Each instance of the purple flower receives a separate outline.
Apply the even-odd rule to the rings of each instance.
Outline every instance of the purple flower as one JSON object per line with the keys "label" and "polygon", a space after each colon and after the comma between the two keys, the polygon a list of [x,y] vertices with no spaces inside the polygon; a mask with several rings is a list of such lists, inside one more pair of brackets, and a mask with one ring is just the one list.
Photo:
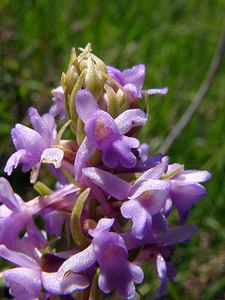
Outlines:
{"label": "purple flower", "polygon": [[54,104],[50,109],[49,113],[54,117],[55,117],[59,115],[62,119],[64,119],[66,115],[65,108],[65,101],[64,92],[62,86],[58,86],[58,87],[52,90],[51,92],[53,97],[52,98]]}
{"label": "purple flower", "polygon": [[107,66],[107,70],[109,75],[119,82],[123,87],[127,93],[129,98],[142,98],[142,94],[166,94],[168,90],[166,87],[165,87],[161,89],[154,89],[142,90],[143,84],[144,84],[145,74],[145,65],[141,64],[139,64],[132,67],[133,68],[126,69],[123,71],[121,71],[111,66]]}
{"label": "purple flower", "polygon": [[145,246],[144,250],[141,251],[137,259],[138,263],[145,262],[149,262],[154,264],[156,268],[157,273],[160,280],[160,287],[156,294],[158,298],[166,294],[167,286],[167,280],[173,280],[176,273],[174,268],[170,261],[172,252],[175,248],[176,244],[188,241],[195,234],[197,229],[195,225],[191,224],[182,225],[173,227],[166,230],[162,236],[154,237],[149,241],[137,239],[129,232],[121,234],[125,242],[127,249],[130,250]]}
{"label": "purple flower", "polygon": [[39,244],[39,237],[32,220],[32,217],[38,213],[47,219],[47,228],[50,234],[60,235],[62,226],[66,218],[66,215],[56,211],[68,206],[73,206],[76,199],[76,193],[80,189],[71,184],[64,187],[48,196],[42,197],[43,198],[37,197],[28,202],[24,202],[18,195],[14,193],[9,183],[5,178],[1,177],[0,180],[0,203],[4,203],[0,207],[0,244],[4,244],[11,249],[17,249],[20,244],[20,241],[18,237],[20,231],[26,227],[27,233],[32,239],[34,244]]}
{"label": "purple flower", "polygon": [[[180,216],[180,222],[184,222],[191,207],[200,200],[206,195],[206,190],[204,186],[199,183],[207,181],[212,177],[210,173],[206,171],[186,170],[181,170],[178,174],[172,177],[171,178],[172,185],[171,186],[170,195],[174,205],[177,209]],[[173,164],[168,166],[168,174],[172,173],[175,170],[182,167],[181,165],[177,164]]]}
{"label": "purple flower", "polygon": [[78,273],[87,269],[96,262],[97,262],[100,268],[100,275],[98,281],[99,288],[105,293],[109,293],[115,288],[123,298],[131,299],[135,293],[135,288],[134,283],[141,283],[143,279],[143,272],[140,267],[128,261],[128,252],[123,239],[118,233],[110,232],[109,231],[114,221],[113,219],[105,219],[107,218],[99,220],[97,227],[93,230],[89,230],[89,234],[93,237],[92,244],[86,249],[70,258],[59,268],[58,273],[60,279],[66,272],[70,271]]}
{"label": "purple flower", "polygon": [[167,282],[168,278],[171,281],[175,277],[176,273],[175,269],[171,263],[171,250],[173,250],[175,245],[178,243],[184,242],[190,239],[196,232],[196,226],[192,224],[187,224],[185,225],[177,226],[169,229],[165,235],[159,238],[153,243],[149,247],[146,247],[146,252],[147,256],[145,261],[149,258],[155,264],[159,279],[160,279],[160,287],[156,294],[161,297],[166,294],[167,290]]}
{"label": "purple flower", "polygon": [[87,162],[90,158],[96,149],[100,150],[102,155],[102,160],[105,165],[110,168],[115,168],[118,164],[126,168],[133,168],[136,164],[136,157],[131,150],[139,147],[139,141],[135,138],[130,137],[123,135],[132,129],[132,127],[141,126],[146,122],[146,115],[141,109],[132,109],[124,112],[114,120],[107,112],[100,110],[96,102],[91,93],[87,90],[81,90],[77,92],[76,103],[77,112],[80,118],[85,124],[84,130],[87,136],[81,145],[77,153],[74,166],[75,166],[75,177],[80,178],[82,168],[86,166]]}
{"label": "purple flower", "polygon": [[16,124],[15,128],[12,129],[11,134],[13,142],[17,151],[10,156],[4,170],[9,176],[13,169],[17,167],[20,164],[22,164],[22,170],[26,172],[33,168],[33,173],[31,176],[31,181],[33,182],[36,180],[41,162],[52,163],[57,168],[61,167],[61,163],[64,154],[62,150],[58,148],[53,146],[56,140],[56,127],[54,118],[49,114],[45,114],[41,117],[38,113],[37,110],[32,107],[29,110],[29,118],[34,129],[31,129],[21,124]]}
{"label": "purple flower", "polygon": [[[79,274],[69,274],[71,275],[60,280],[59,279],[56,272],[46,272],[41,269],[41,261],[42,257],[40,252],[36,249],[34,249],[36,252],[36,258],[31,257],[20,252],[14,251],[9,249],[3,245],[0,245],[0,256],[9,261],[15,264],[19,267],[4,271],[3,272],[3,276],[7,284],[10,288],[10,294],[15,297],[16,300],[29,299],[39,299],[39,297],[42,287],[50,293],[58,295],[63,295],[70,294],[77,290],[82,290],[88,287],[89,283],[87,279],[83,276]],[[52,256],[57,260],[57,256],[53,255]],[[49,267],[54,268],[54,266],[52,265]]]}
{"label": "purple flower", "polygon": [[147,241],[153,237],[154,232],[158,235],[162,231],[166,230],[167,226],[167,222],[163,214],[161,214],[161,211],[165,205],[167,199],[169,195],[170,187],[170,182],[165,180],[160,180],[160,178],[166,168],[166,160],[164,159],[161,164],[149,170],[142,175],[134,184],[130,192],[129,197],[130,200],[122,204],[121,209],[122,215],[126,218],[131,218],[133,223],[132,229],[132,233],[135,237],[139,239],[143,239]]}
{"label": "purple flower", "polygon": [[[30,206],[37,207],[37,213],[43,217],[45,221],[45,228],[49,235],[54,235],[60,238],[63,225],[66,221],[69,221],[69,217],[67,212],[65,212],[68,208],[70,212],[79,194],[80,189],[73,184],[68,184],[66,185],[60,185],[60,189],[57,190],[47,196],[42,197],[40,200],[35,202],[34,200],[30,201]],[[29,205],[29,201],[28,204]]]}
{"label": "purple flower", "polygon": [[19,242],[18,235],[21,230],[31,222],[32,215],[37,212],[36,208],[31,206],[30,207],[17,195],[13,191],[9,183],[5,178],[1,177],[0,180],[0,203],[4,203],[0,207],[0,244],[4,244],[8,247],[12,249],[17,248]]}
{"label": "purple flower", "polygon": [[129,183],[122,179],[110,173],[94,167],[89,167],[91,168],[84,168],[82,174],[86,177],[93,183],[103,190],[104,191],[109,195],[113,197],[118,200],[122,200],[126,199],[129,195],[130,190],[132,186]]}
{"label": "purple flower", "polygon": [[[168,185],[160,186],[155,182],[151,186],[149,181],[149,188],[153,190],[149,191],[143,192],[143,194],[138,196],[134,196],[135,198],[128,201],[122,204],[121,209],[121,213],[124,217],[128,219],[132,219],[133,224],[132,227],[132,233],[136,238],[147,241],[152,239],[154,235],[154,227],[158,227],[158,222],[163,222],[163,227],[167,228],[167,222],[164,216],[159,213],[164,204],[166,199],[165,196],[169,193]],[[155,217],[158,219],[155,221]],[[157,228],[155,232],[158,232]],[[161,219],[158,221],[159,217]]]}

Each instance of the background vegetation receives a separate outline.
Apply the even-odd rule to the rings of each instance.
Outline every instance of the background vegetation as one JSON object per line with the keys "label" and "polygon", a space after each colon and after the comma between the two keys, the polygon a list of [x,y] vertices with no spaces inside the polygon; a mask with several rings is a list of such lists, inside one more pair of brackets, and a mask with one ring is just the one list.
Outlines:
{"label": "background vegetation", "polygon": [[[62,0],[13,1],[1,0],[0,5],[1,22],[0,27],[0,140],[0,170],[3,176],[3,168],[9,154],[13,149],[9,136],[11,127],[17,122],[27,123],[26,113],[29,106],[34,104],[42,113],[51,106],[50,91],[59,84],[62,70],[66,70],[71,47],[85,46],[90,41],[94,52],[106,62],[122,69],[143,62],[147,68],[145,87],[156,87],[169,86],[169,93],[166,97],[155,96],[150,98],[150,121],[142,133],[142,139],[149,142],[154,153],[192,101],[208,69],[224,25],[225,0],[178,0],[170,1],[162,0],[122,1],[78,0],[60,1]],[[179,248],[174,260],[178,273],[174,283],[169,285],[169,295],[164,299],[205,299],[225,299],[225,186],[224,182],[225,158],[224,132],[225,128],[225,61],[223,60],[215,79],[205,99],[188,125],[172,146],[168,153],[172,161],[183,163],[189,169],[209,169],[213,176],[207,187],[209,192],[207,197],[192,210],[188,221],[199,224],[199,232],[190,245]],[[10,180],[19,194],[27,194],[29,187],[27,175],[17,170]],[[141,289],[142,295],[148,295],[154,284],[151,278],[147,278]],[[4,295],[0,292],[0,299]]]}

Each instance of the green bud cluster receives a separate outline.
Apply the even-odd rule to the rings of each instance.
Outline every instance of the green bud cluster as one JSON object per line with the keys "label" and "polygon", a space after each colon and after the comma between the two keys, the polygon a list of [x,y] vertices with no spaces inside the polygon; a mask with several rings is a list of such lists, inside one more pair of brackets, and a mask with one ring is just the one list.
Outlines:
{"label": "green bud cluster", "polygon": [[122,112],[129,108],[129,105],[126,93],[123,88],[115,79],[108,75],[106,66],[104,62],[92,53],[91,44],[89,43],[84,49],[80,48],[81,52],[77,57],[75,48],[72,49],[68,68],[66,72],[61,75],[61,82],[64,92],[67,117],[71,121],[70,126],[76,137],[78,145],[81,144],[85,136],[83,123],[78,116],[76,110],[75,101],[78,90],[82,89],[88,89],[93,95],[101,108],[106,111],[115,118]]}

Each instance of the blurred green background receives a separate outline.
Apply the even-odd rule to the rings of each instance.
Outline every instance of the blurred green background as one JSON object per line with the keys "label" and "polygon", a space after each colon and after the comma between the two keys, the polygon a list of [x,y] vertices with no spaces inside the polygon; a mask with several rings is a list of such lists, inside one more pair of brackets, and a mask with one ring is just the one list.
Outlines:
{"label": "blurred green background", "polygon": [[[150,97],[150,120],[141,135],[142,140],[151,143],[153,154],[192,101],[206,74],[215,51],[224,25],[225,13],[225,0],[188,0],[158,1],[150,0],[134,1],[60,0],[14,1],[0,0],[0,7],[0,126],[0,141],[1,175],[7,158],[13,149],[9,135],[11,127],[17,122],[28,124],[26,117],[27,110],[30,105],[36,106],[42,114],[51,106],[50,90],[59,84],[61,72],[66,70],[71,47],[85,46],[90,41],[92,45],[93,51],[107,63],[122,69],[143,62],[147,69],[145,88],[169,86],[169,92],[165,97],[155,96]],[[224,59],[207,95],[188,125],[172,146],[168,152],[172,162],[180,162],[190,169],[208,169],[213,175],[212,180],[207,184],[208,196],[190,211],[189,222],[198,223],[199,231],[190,245],[179,247],[173,260],[178,272],[176,279],[169,287],[169,294],[165,299],[183,300],[196,299],[225,299],[225,161],[225,145],[224,141],[225,121],[225,63]],[[16,170],[10,180],[19,194],[26,194],[29,188],[27,175]],[[141,289],[142,294],[147,298],[154,284],[148,277]],[[4,294],[0,294],[1,300]]]}

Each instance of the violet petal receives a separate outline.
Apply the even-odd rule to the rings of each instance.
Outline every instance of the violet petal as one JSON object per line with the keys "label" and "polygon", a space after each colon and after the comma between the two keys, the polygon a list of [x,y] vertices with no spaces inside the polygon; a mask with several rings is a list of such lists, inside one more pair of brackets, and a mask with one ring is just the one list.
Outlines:
{"label": "violet petal", "polygon": [[156,264],[157,270],[160,281],[160,288],[159,292],[160,296],[162,296],[166,294],[167,290],[167,273],[166,264],[164,259],[161,254],[159,254],[157,255]]}
{"label": "violet petal", "polygon": [[20,211],[21,205],[22,207],[24,203],[20,197],[16,197],[13,191],[11,186],[8,181],[3,177],[1,177],[0,180],[0,202],[4,204],[11,210],[15,212],[16,212]]}
{"label": "violet petal", "polygon": [[114,197],[118,200],[122,200],[127,199],[131,188],[131,185],[127,182],[116,176],[110,173],[94,167],[89,167],[91,168],[84,168],[83,171],[83,175],[87,177],[95,184],[110,195]]}
{"label": "violet petal", "polygon": [[196,225],[192,224],[186,224],[184,225],[176,226],[172,228],[169,228],[166,234],[160,238],[158,239],[158,243],[164,245],[164,246],[173,245],[178,243],[183,242],[189,239],[196,233],[197,229]]}
{"label": "violet petal", "polygon": [[41,291],[40,271],[36,270],[32,270],[28,268],[16,268],[2,272],[7,285],[8,286],[10,287],[10,294],[15,297],[16,300],[20,300],[27,299],[31,300],[35,299],[39,299],[39,295]]}
{"label": "violet petal", "polygon": [[131,83],[135,85],[138,89],[141,89],[143,85],[145,77],[145,65],[143,64],[139,64],[132,67],[133,68],[125,69],[122,73],[125,84],[127,83]]}
{"label": "violet petal", "polygon": [[143,110],[139,109],[130,109],[128,110],[127,110],[122,113],[114,120],[121,134],[124,134],[128,132],[134,127],[138,127],[144,125],[147,120],[146,114],[145,114]]}
{"label": "violet petal", "polygon": [[78,91],[76,95],[76,108],[79,118],[85,123],[88,121],[93,114],[94,113],[99,110],[98,104],[97,103],[91,92],[85,89],[82,89]]}
{"label": "violet petal", "polygon": [[67,275],[66,277],[60,280],[59,281],[58,274],[56,273],[50,273],[42,272],[41,274],[41,278],[43,286],[47,291],[53,294],[60,295],[64,295],[73,293],[75,291],[82,290],[88,287],[89,286],[89,282],[84,276],[77,274],[72,273]]}
{"label": "violet petal", "polygon": [[87,165],[88,160],[89,160],[94,153],[95,149],[95,148],[87,137],[85,137],[77,152],[74,164],[74,168],[75,178],[77,180],[81,177],[82,173],[82,171]]}
{"label": "violet petal", "polygon": [[32,154],[23,149],[21,149],[17,151],[10,156],[4,169],[4,172],[7,173],[8,176],[10,176],[13,170],[13,169],[17,168],[18,165],[22,163],[22,164],[26,164],[26,169],[27,171],[31,169],[32,167],[33,166],[38,163],[38,159],[32,158]]}
{"label": "violet petal", "polygon": [[2,245],[0,245],[0,256],[9,261],[15,264],[25,268],[29,268],[39,270],[39,266],[36,261],[32,258],[22,253],[12,250],[8,249],[6,246]]}
{"label": "violet petal", "polygon": [[59,278],[59,279],[63,277],[68,271],[71,271],[77,273],[81,272],[87,269],[94,264],[96,260],[94,255],[93,246],[91,245],[84,250],[74,255],[68,259],[62,264],[57,273],[57,275]]}
{"label": "violet petal", "polygon": [[172,200],[178,211],[180,215],[182,223],[185,220],[189,209],[206,195],[206,189],[200,184],[196,183],[190,184],[186,184],[181,182],[177,182],[172,184],[171,191],[171,196]]}

